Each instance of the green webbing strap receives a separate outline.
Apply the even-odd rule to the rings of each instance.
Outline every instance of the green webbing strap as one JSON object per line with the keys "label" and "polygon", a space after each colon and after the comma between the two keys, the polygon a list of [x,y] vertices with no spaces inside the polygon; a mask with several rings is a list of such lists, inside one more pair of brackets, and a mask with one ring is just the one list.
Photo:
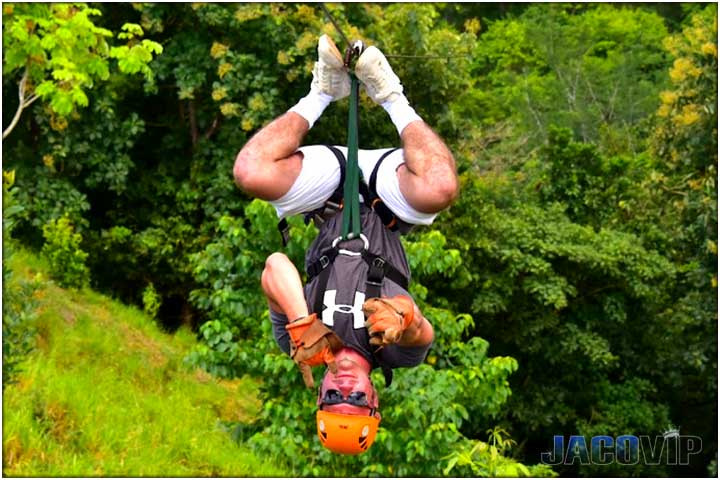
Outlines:
{"label": "green webbing strap", "polygon": [[358,237],[361,232],[361,228],[359,208],[359,184],[361,175],[358,163],[358,119],[359,85],[358,80],[354,74],[350,73],[351,82],[351,86],[348,129],[348,148],[346,172],[344,187],[344,200],[342,228],[342,236],[343,240],[347,240]]}

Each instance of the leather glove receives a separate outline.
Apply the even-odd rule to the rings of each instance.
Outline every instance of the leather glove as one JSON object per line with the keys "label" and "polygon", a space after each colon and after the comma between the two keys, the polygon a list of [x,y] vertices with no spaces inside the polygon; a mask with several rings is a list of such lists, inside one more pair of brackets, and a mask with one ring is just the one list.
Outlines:
{"label": "leather glove", "polygon": [[373,298],[366,300],[362,307],[367,319],[365,325],[370,335],[370,345],[377,346],[383,347],[387,345],[397,343],[401,338],[404,331],[412,324],[414,317],[414,304],[411,298],[407,296],[400,295],[390,298]]}
{"label": "leather glove", "polygon": [[326,364],[333,373],[337,372],[334,354],[344,345],[339,337],[319,320],[316,313],[296,320],[286,325],[286,329],[290,336],[290,355],[300,369],[306,386],[313,388],[314,384],[311,367]]}

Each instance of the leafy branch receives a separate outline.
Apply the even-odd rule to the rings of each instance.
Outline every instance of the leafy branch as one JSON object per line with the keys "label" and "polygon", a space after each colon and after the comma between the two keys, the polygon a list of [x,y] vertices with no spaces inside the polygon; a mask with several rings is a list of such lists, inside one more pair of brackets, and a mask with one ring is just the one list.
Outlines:
{"label": "leafy branch", "polygon": [[40,97],[36,94],[32,94],[26,98],[26,88],[29,71],[28,67],[26,67],[18,86],[18,91],[19,103],[15,114],[10,124],[3,132],[2,138],[4,140],[15,127],[19,121],[19,120],[24,109],[28,107]]}

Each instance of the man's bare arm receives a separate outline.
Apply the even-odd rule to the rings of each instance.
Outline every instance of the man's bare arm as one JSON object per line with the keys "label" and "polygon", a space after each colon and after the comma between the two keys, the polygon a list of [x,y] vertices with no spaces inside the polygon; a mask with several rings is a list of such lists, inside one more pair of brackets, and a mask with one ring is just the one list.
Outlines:
{"label": "man's bare arm", "polygon": [[414,311],[414,318],[411,324],[403,333],[398,345],[403,347],[424,346],[432,342],[434,335],[434,331],[432,326],[428,320],[424,317],[417,306],[415,304]]}

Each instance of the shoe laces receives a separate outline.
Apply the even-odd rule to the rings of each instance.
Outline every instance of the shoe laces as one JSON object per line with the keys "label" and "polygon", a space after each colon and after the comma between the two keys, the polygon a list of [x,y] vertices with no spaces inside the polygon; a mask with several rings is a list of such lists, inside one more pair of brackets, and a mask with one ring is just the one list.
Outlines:
{"label": "shoe laces", "polygon": [[368,74],[367,72],[368,81],[376,92],[384,92],[388,90],[397,91],[399,88],[400,82],[396,75],[388,65],[379,58],[376,62],[377,68],[369,69]]}

